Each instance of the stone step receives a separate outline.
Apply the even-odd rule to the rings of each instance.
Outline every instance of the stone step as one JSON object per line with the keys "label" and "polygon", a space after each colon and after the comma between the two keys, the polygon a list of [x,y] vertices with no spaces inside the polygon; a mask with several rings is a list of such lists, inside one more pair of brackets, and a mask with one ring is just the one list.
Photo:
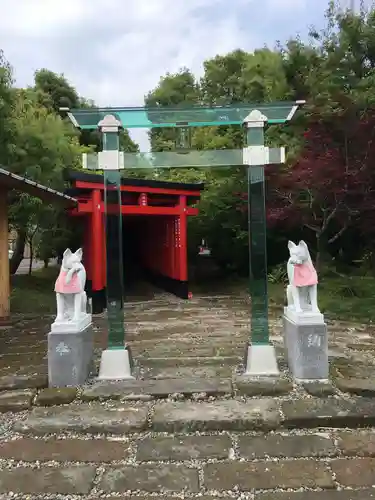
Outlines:
{"label": "stone step", "polygon": [[218,357],[204,356],[168,357],[163,356],[161,357],[151,356],[153,357],[137,357],[136,362],[143,367],[170,367],[191,366],[196,366],[227,365],[238,366],[243,360],[243,356],[216,356]]}
{"label": "stone step", "polygon": [[182,394],[189,397],[193,394],[205,393],[206,396],[218,396],[233,393],[232,384],[231,379],[186,377],[187,378],[178,378],[147,380],[131,380],[112,382],[105,381],[96,383],[83,389],[81,396],[82,401],[120,399],[127,395],[138,395],[143,394],[153,396],[157,398],[165,398],[172,394]]}
{"label": "stone step", "polygon": [[128,402],[105,404],[97,402],[67,405],[58,407],[44,408],[39,407],[32,409],[26,419],[17,421],[14,425],[14,430],[19,433],[40,435],[54,433],[67,433],[71,432],[91,434],[126,434],[148,429],[159,432],[200,432],[225,430],[236,431],[260,431],[280,429],[309,428],[354,428],[375,425],[375,400],[363,398],[343,399],[336,398],[322,399],[312,399],[285,401],[268,398],[254,399],[243,401],[234,399],[209,402],[177,401],[158,402],[153,405],[143,402]]}
{"label": "stone step", "polygon": [[218,459],[261,460],[271,458],[296,458],[323,457],[332,458],[337,456],[350,457],[375,457],[375,435],[373,430],[347,432],[337,430],[330,433],[308,433],[308,431],[298,435],[292,434],[285,435],[285,431],[251,434],[235,432],[203,434],[176,434],[170,435],[153,433],[151,436],[148,431],[137,433],[126,438],[111,438],[85,439],[85,436],[60,438],[53,437],[43,438],[22,437],[0,442],[0,459],[28,462],[42,461],[71,462],[110,462],[128,459],[140,462],[153,462],[162,460],[175,461],[183,461],[209,459]]}
{"label": "stone step", "polygon": [[232,377],[235,367],[230,365],[224,366],[219,365],[215,366],[187,366],[183,365],[178,367],[159,367],[143,368],[146,379],[165,379],[202,377],[211,379],[219,377],[229,379]]}
{"label": "stone step", "polygon": [[83,436],[64,439],[53,437],[35,439],[13,436],[7,440],[0,441],[0,459],[6,467],[0,467],[0,493],[6,498],[42,498],[36,495],[62,495],[58,498],[69,500],[74,495],[83,495],[91,500],[102,498],[144,498],[151,493],[153,500],[178,499],[173,495],[185,493],[179,498],[230,499],[243,497],[258,500],[347,500],[367,500],[375,498],[373,487],[375,466],[375,433],[371,430],[350,433],[332,430],[328,433],[285,434],[285,431],[251,435],[244,433],[189,434],[169,435],[144,432],[125,437],[88,439]]}
{"label": "stone step", "polygon": [[166,345],[151,349],[147,349],[143,346],[139,349],[131,347],[133,353],[135,358],[141,357],[145,359],[153,357],[170,357],[179,358],[187,356],[192,357],[192,356],[199,357],[242,356],[245,350],[246,344],[229,346],[211,346],[187,345],[178,347],[172,343],[168,348]]}
{"label": "stone step", "polygon": [[111,434],[124,434],[134,432],[138,432],[147,428],[148,424],[147,418],[149,411],[149,406],[144,404],[136,406],[127,404],[108,407],[104,407],[98,403],[94,404],[80,404],[47,408],[38,407],[33,409],[25,420],[19,420],[14,425],[14,430],[17,432],[39,435],[62,433],[71,431],[86,434],[98,434],[102,433]]}
{"label": "stone step", "polygon": [[101,400],[119,400],[133,394],[135,400],[137,395],[148,395],[154,398],[165,398],[171,395],[176,395],[188,396],[199,395],[201,400],[212,396],[217,397],[236,394],[250,396],[279,396],[293,392],[293,384],[284,377],[270,377],[253,379],[245,376],[236,376],[224,378],[208,376],[207,371],[203,376],[198,373],[198,368],[187,370],[186,366],[184,377],[178,378],[173,377],[147,378],[143,380],[109,381],[99,381],[82,389],[80,398],[84,401]]}

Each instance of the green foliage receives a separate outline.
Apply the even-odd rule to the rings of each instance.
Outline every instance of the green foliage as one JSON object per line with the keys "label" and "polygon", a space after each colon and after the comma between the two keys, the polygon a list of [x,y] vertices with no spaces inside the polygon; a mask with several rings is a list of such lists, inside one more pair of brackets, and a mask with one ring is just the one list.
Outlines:
{"label": "green foliage", "polygon": [[[74,129],[57,114],[42,103],[38,92],[33,89],[20,89],[14,92],[13,109],[11,119],[14,130],[14,146],[8,156],[8,169],[17,174],[27,177],[44,185],[60,191],[64,189],[63,171],[66,167],[79,168],[80,164],[81,147]],[[24,193],[10,192],[9,221],[10,227],[16,229],[23,241],[19,240],[20,245],[16,246],[17,251],[13,255],[11,263],[11,272],[15,273],[23,256],[24,246],[26,242],[33,244],[37,241],[42,242],[41,234],[50,231],[55,232],[56,240],[61,230],[57,223],[61,209],[47,205],[40,200]]]}
{"label": "green foliage", "polygon": [[[371,322],[375,322],[375,312],[372,304],[375,291],[375,281],[374,277],[348,276],[337,276],[323,279],[319,285],[319,306],[322,312],[331,319],[335,319],[352,321]],[[269,280],[269,294],[271,307],[279,309],[281,314],[283,305],[286,301],[285,292],[285,284],[280,282],[276,283]]]}
{"label": "green foliage", "polygon": [[15,147],[10,157],[12,171],[21,175],[25,175],[52,188],[59,189],[63,188],[62,177],[62,170],[68,166],[74,167],[80,165],[80,145],[72,127],[63,120],[56,114],[50,111],[38,102],[36,93],[31,89],[19,90],[15,93],[13,119],[16,131]]}
{"label": "green foliage", "polygon": [[59,271],[57,267],[51,267],[34,271],[32,275],[13,275],[11,281],[11,294],[10,301],[11,313],[34,314],[52,314],[56,312],[56,306],[54,294],[51,293]]}
{"label": "green foliage", "polygon": [[[365,138],[358,133],[360,121],[372,114],[375,100],[375,8],[355,14],[348,12],[342,13],[332,2],[326,14],[326,27],[321,31],[312,28],[309,42],[303,42],[298,38],[290,39],[284,46],[278,45],[273,49],[263,48],[250,53],[239,50],[204,61],[204,74],[200,80],[195,80],[190,71],[185,69],[179,73],[162,78],[156,88],[146,96],[146,104],[159,106],[197,104],[223,105],[238,102],[262,102],[292,99],[307,99],[306,111],[300,114],[286,127],[269,127],[266,132],[266,144],[273,146],[286,145],[288,156],[287,168],[277,167],[272,189],[269,193],[269,204],[276,191],[285,207],[293,196],[297,200],[301,195],[299,183],[284,184],[291,166],[303,158],[308,140],[303,133],[313,125],[321,122],[329,133],[326,158],[329,165],[330,146],[342,160],[340,165],[348,170],[357,160],[366,161]],[[218,170],[209,169],[162,170],[157,173],[158,178],[175,180],[204,182],[206,187],[200,206],[200,215],[190,221],[192,253],[200,237],[210,241],[213,258],[224,267],[246,274],[248,247],[246,203],[240,203],[238,195],[247,193],[247,181],[244,169],[231,168]],[[325,211],[321,226],[304,223],[317,217],[315,208],[323,196],[325,200],[333,197],[328,188],[328,175],[324,173],[326,168],[321,161],[320,171],[305,180],[304,194],[309,193],[310,204],[304,203],[303,214],[304,221],[287,225],[288,220],[282,221],[278,228],[269,233],[270,254],[275,255],[274,247],[285,241],[289,233],[297,233],[309,241],[313,252],[320,260],[324,254],[330,259],[334,256],[338,264],[342,261],[353,264],[361,250],[353,251],[353,236],[363,249],[373,244],[373,232],[369,227],[358,229],[358,223],[370,209],[359,205],[345,209],[348,216],[344,220],[342,202],[320,208]],[[242,148],[244,142],[244,132],[237,126],[195,128],[192,135],[192,149]],[[150,133],[152,151],[173,150],[177,130],[163,130]],[[368,136],[367,156],[373,156],[369,148],[373,139]],[[315,139],[310,139],[309,148],[317,146],[315,134]],[[329,220],[329,234],[324,225]],[[338,169],[335,175],[339,182],[340,174]],[[281,251],[280,262],[285,257]],[[299,219],[291,214],[290,219]]]}
{"label": "green foliage", "polygon": [[[189,71],[185,70],[175,75],[168,75],[160,80],[159,86],[146,96],[146,104],[159,106],[201,103],[215,105],[242,102],[272,101],[283,99],[289,90],[284,72],[282,54],[268,49],[260,49],[251,54],[238,50],[223,56],[218,56],[204,63],[204,75],[200,81],[196,81]],[[229,167],[225,169],[159,169],[158,178],[183,182],[205,182],[205,189],[199,206],[200,214],[189,222],[190,244],[193,252],[201,238],[207,239],[212,247],[213,257],[221,266],[229,271],[235,270],[246,274],[248,267],[248,253],[247,214],[237,209],[238,193],[247,192],[247,183],[246,170],[241,167],[235,168]],[[241,148],[244,144],[244,132],[239,127],[224,126],[220,127],[207,127],[194,129],[192,136],[192,148],[200,150]],[[152,151],[166,151],[174,148],[176,129],[150,132]],[[269,138],[270,143],[275,143],[276,131],[270,131]]]}
{"label": "green foliage", "polygon": [[[0,51],[0,165],[17,174],[24,176],[56,190],[63,191],[65,187],[63,172],[67,168],[81,168],[81,152],[97,151],[101,146],[99,132],[85,132],[81,135],[60,111],[60,107],[93,107],[94,103],[80,97],[75,88],[71,86],[63,75],[58,75],[46,69],[41,69],[35,73],[35,86],[24,89],[12,88],[12,70]],[[9,219],[10,227],[16,230],[18,234],[16,249],[11,260],[11,273],[15,273],[23,256],[25,244],[30,243],[36,256],[45,260],[58,255],[72,236],[72,227],[68,225],[62,208],[47,205],[38,199],[23,193],[9,192]],[[130,138],[129,133],[125,130],[120,138],[121,150],[134,152],[139,149]]]}
{"label": "green foliage", "polygon": [[280,264],[276,266],[269,272],[268,277],[268,281],[273,284],[278,284],[282,283],[283,284],[287,283],[288,279],[287,271],[286,268],[285,264]]}
{"label": "green foliage", "polygon": [[[160,79],[159,85],[145,97],[145,105],[154,107],[177,106],[181,105],[186,106],[197,104],[199,96],[199,90],[193,74],[188,69],[183,69],[175,74],[168,74]],[[177,132],[176,129],[152,129],[149,133],[152,146],[152,150],[156,152],[173,150],[175,147],[176,136]]]}
{"label": "green foliage", "polygon": [[[65,188],[63,173],[66,168],[81,169],[81,153],[101,150],[100,133],[88,131],[80,134],[60,110],[61,107],[95,107],[93,102],[79,96],[76,90],[65,78],[46,69],[35,72],[35,86],[25,89],[16,89],[12,87],[12,73],[11,68],[0,51],[0,164],[12,172],[29,178],[51,188],[61,191]],[[9,197],[9,217],[10,227],[16,230],[18,234],[16,249],[11,260],[11,274],[15,273],[23,256],[25,244],[29,243],[32,247],[35,255],[44,260],[57,256],[72,237],[72,226],[68,224],[62,208],[47,205],[39,200],[24,193],[10,192]],[[121,149],[128,152],[136,152],[139,148],[130,138],[128,132],[124,131],[120,138]]]}
{"label": "green foliage", "polygon": [[11,119],[13,99],[12,80],[12,69],[6,60],[2,51],[0,49],[0,166],[8,166],[8,155],[14,143],[14,135],[13,124]]}
{"label": "green foliage", "polygon": [[46,69],[42,69],[35,72],[35,89],[43,92],[46,97],[45,106],[50,108],[58,114],[61,107],[74,108],[78,107],[79,103],[79,97],[75,89],[71,86],[63,75],[58,75]]}

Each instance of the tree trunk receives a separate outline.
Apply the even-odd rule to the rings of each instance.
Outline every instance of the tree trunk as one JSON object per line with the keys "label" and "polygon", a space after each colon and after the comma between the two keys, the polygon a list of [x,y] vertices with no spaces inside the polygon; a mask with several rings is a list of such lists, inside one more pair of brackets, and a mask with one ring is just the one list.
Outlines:
{"label": "tree trunk", "polygon": [[317,246],[316,244],[317,251],[315,261],[315,267],[318,274],[322,269],[324,263],[328,264],[333,260],[327,248],[328,246],[327,240],[324,233],[316,233],[316,238]]}
{"label": "tree trunk", "polygon": [[28,273],[30,276],[32,273],[33,255],[33,245],[32,238],[30,238],[29,246],[30,252],[29,270]]}
{"label": "tree trunk", "polygon": [[315,267],[318,274],[320,270],[321,269],[322,257],[322,242],[322,233],[320,232],[316,232],[316,250]]}
{"label": "tree trunk", "polygon": [[17,232],[17,236],[14,253],[10,261],[10,274],[12,275],[16,273],[20,264],[24,257],[24,253],[26,242],[26,231],[23,229],[19,229]]}
{"label": "tree trunk", "polygon": [[49,259],[44,259],[44,268],[47,269],[49,265]]}

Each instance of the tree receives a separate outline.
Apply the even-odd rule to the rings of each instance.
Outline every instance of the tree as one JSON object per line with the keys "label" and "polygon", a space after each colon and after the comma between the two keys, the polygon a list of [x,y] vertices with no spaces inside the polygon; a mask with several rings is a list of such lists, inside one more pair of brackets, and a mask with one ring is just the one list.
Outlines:
{"label": "tree", "polygon": [[277,222],[284,227],[301,223],[313,232],[318,260],[344,238],[347,231],[360,231],[367,241],[373,237],[372,224],[369,208],[374,201],[372,193],[374,185],[372,173],[373,142],[375,57],[375,9],[358,14],[338,12],[332,2],[327,12],[327,28],[321,32],[312,29],[310,44],[302,44],[299,40],[290,41],[282,52],[286,76],[295,98],[307,97],[309,101],[304,118],[295,124],[307,128],[306,144],[294,158],[293,167],[281,176],[273,176],[272,184],[275,204],[270,210],[270,223]]}
{"label": "tree", "polygon": [[[70,108],[94,108],[95,104],[93,101],[80,97],[76,90],[68,81],[63,74],[59,75],[47,69],[42,69],[35,72],[35,90],[40,94],[39,101],[48,109],[63,117],[65,113],[60,111],[61,107]],[[102,149],[100,132],[96,131],[85,130],[81,131],[75,131],[81,145],[90,147],[97,152]],[[131,139],[127,130],[124,130],[120,137],[120,144],[121,150],[128,152],[138,152],[138,147]]]}
{"label": "tree", "polygon": [[[288,89],[283,67],[283,59],[280,53],[265,49],[260,49],[251,54],[238,50],[223,56],[219,56],[204,62],[204,75],[198,83],[188,70],[161,78],[159,86],[146,96],[146,104],[156,106],[186,106],[202,103],[208,105],[230,104],[238,102],[278,100],[285,97]],[[247,215],[236,208],[238,198],[237,193],[246,190],[247,182],[246,171],[243,167],[237,168],[229,167],[225,169],[165,169],[158,173],[158,177],[182,182],[203,181],[206,187],[200,206],[200,214],[189,222],[189,241],[192,246],[191,254],[202,237],[208,240],[212,250],[212,255],[221,266],[246,272],[248,268],[248,250]],[[244,132],[240,127],[223,126],[193,129],[191,136],[192,148],[201,150],[242,148],[244,144]],[[150,135],[152,151],[162,151],[174,149],[177,130],[162,130],[153,130]],[[272,131],[269,140],[273,141]]]}
{"label": "tree", "polygon": [[[15,147],[10,159],[9,168],[12,172],[25,176],[47,186],[60,191],[64,189],[63,169],[69,166],[79,166],[81,149],[74,131],[71,126],[54,113],[47,109],[38,102],[38,96],[32,88],[26,90],[18,90],[16,94],[12,120],[15,130]],[[25,244],[31,229],[36,226],[42,228],[47,221],[45,215],[49,208],[38,202],[32,197],[26,194],[19,194],[12,192],[10,196],[10,226],[17,230],[17,238],[15,250],[11,260],[11,274],[16,271],[23,257]]]}
{"label": "tree", "polygon": [[14,135],[13,124],[11,120],[12,109],[14,94],[13,96],[12,81],[12,70],[9,64],[6,60],[2,51],[0,49],[0,166],[7,166],[9,162],[9,155],[14,143]]}
{"label": "tree", "polygon": [[74,108],[78,107],[79,103],[79,97],[77,91],[68,82],[62,74],[58,75],[55,73],[44,68],[35,72],[35,86],[36,90],[41,90],[49,99],[49,105],[58,115],[61,107]]}
{"label": "tree", "polygon": [[43,215],[43,224],[39,226],[39,229],[35,243],[36,257],[44,262],[44,266],[47,267],[50,259],[57,258],[61,255],[66,248],[70,245],[72,241],[76,240],[78,234],[78,241],[81,230],[80,224],[72,221],[71,217],[64,211],[55,206],[49,206],[48,209],[45,209]]}
{"label": "tree", "polygon": [[375,113],[371,112],[359,119],[348,136],[339,125],[335,130],[331,121],[318,121],[305,133],[306,143],[300,158],[292,167],[276,174],[272,168],[268,179],[270,195],[268,218],[271,226],[278,225],[290,230],[299,226],[309,229],[314,235],[313,241],[316,252],[317,267],[321,265],[321,256],[350,229],[359,227],[369,235],[369,228],[373,234],[373,208],[375,201],[375,179],[372,162],[375,152],[375,144],[372,139],[375,125]]}
{"label": "tree", "polygon": [[[199,94],[199,90],[193,74],[185,68],[175,74],[168,73],[166,76],[161,78],[157,87],[145,96],[145,105],[151,107],[191,106],[198,103]],[[156,152],[174,150],[178,131],[175,129],[152,129],[149,133],[152,151]]]}

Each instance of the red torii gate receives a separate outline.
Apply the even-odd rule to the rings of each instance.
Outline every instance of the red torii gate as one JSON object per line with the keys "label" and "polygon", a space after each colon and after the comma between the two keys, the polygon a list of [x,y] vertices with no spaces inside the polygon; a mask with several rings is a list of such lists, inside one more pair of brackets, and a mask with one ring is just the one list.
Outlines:
{"label": "red torii gate", "polygon": [[[204,185],[129,178],[123,178],[121,184],[121,211],[123,215],[123,236],[128,230],[129,244],[137,244],[138,257],[150,280],[164,289],[182,298],[188,298],[187,233],[187,216],[198,215],[198,209],[191,206],[199,201]],[[104,178],[100,175],[71,170],[66,174],[71,186],[65,193],[77,199],[79,205],[69,210],[70,215],[82,218],[84,230],[84,260],[87,273],[88,292],[93,298],[93,312],[101,312],[105,306],[106,271],[105,264],[106,243],[104,216],[105,207],[104,198]]]}

